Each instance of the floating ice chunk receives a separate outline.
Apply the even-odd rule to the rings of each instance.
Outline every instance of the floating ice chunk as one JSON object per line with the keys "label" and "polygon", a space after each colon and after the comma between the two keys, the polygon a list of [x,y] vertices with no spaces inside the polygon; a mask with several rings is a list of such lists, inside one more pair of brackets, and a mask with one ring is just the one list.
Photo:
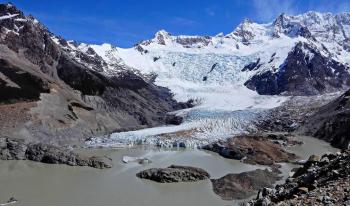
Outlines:
{"label": "floating ice chunk", "polygon": [[127,163],[136,162],[140,164],[147,164],[152,163],[150,162],[152,161],[147,158],[137,157],[123,156],[122,161],[123,163]]}

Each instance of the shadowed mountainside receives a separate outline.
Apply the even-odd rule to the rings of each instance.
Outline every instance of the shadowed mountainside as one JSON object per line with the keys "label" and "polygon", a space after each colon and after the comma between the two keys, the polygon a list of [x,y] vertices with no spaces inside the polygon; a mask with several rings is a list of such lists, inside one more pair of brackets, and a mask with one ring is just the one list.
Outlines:
{"label": "shadowed mountainside", "polygon": [[172,95],[168,89],[156,86],[146,77],[136,75],[123,65],[117,65],[113,68],[108,68],[106,62],[92,50],[85,53],[73,49],[70,45],[75,43],[54,35],[48,29],[32,16],[26,16],[12,4],[0,4],[0,105],[0,136],[20,138],[32,141],[38,141],[52,143],[62,143],[81,140],[92,135],[101,135],[117,130],[131,130],[165,124],[168,119],[167,112],[185,108],[191,104],[180,104],[173,100]]}

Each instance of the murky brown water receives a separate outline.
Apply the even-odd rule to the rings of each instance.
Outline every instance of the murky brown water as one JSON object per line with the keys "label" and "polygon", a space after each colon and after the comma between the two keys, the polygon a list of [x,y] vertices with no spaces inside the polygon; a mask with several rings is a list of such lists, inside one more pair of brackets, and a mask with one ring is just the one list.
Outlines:
{"label": "murky brown water", "polygon": [[[229,173],[237,173],[254,169],[258,167],[241,163],[237,161],[225,159],[215,154],[197,150],[169,151],[137,148],[135,149],[125,149],[110,151],[98,151],[98,153],[106,153],[113,158],[114,166],[112,169],[100,170],[89,168],[63,166],[61,165],[49,165],[25,161],[0,161],[0,203],[5,202],[11,197],[14,197],[20,201],[14,205],[23,206],[194,206],[198,205],[203,206],[224,206],[238,204],[234,202],[223,201],[213,193],[210,180],[193,183],[161,184],[136,178],[135,174],[140,171],[152,167],[166,167],[172,164],[186,165],[199,167],[206,170],[215,178],[221,177]],[[305,138],[306,144],[291,149],[301,155],[308,156],[309,154],[320,153],[334,150],[325,143],[315,139],[311,139]],[[120,161],[123,155],[136,156],[144,156],[149,158],[154,162],[146,166],[139,165],[136,163],[124,164]]]}

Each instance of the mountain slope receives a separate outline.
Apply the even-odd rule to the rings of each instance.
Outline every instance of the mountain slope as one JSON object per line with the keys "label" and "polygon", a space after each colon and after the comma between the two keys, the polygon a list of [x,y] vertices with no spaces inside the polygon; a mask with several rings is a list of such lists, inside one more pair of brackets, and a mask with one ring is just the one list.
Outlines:
{"label": "mountain slope", "polygon": [[[166,114],[177,109],[187,108],[191,104],[179,104],[172,99],[171,91],[177,101],[197,100],[201,104],[192,111],[192,120],[199,118],[201,125],[208,124],[208,116],[213,111],[231,111],[243,109],[271,108],[280,104],[285,99],[280,97],[262,96],[257,94],[309,95],[320,94],[346,89],[350,86],[349,63],[350,58],[349,51],[350,17],[348,13],[334,15],[311,12],[297,16],[279,15],[274,22],[267,24],[258,24],[245,19],[232,33],[225,35],[221,33],[215,36],[174,36],[163,30],[159,31],[153,39],[141,42],[131,48],[119,48],[108,44],[98,45],[79,44],[54,35],[37,20],[31,16],[27,17],[12,5],[3,3],[0,8],[0,58],[2,63],[0,92],[6,94],[1,101],[1,121],[2,135],[49,141],[62,141],[83,138],[116,131],[137,129],[159,125],[170,121]],[[236,121],[224,119],[228,122],[227,129],[232,130],[232,124],[241,125]],[[21,95],[13,95],[14,91]]]}
{"label": "mountain slope", "polygon": [[320,94],[328,92],[334,92],[343,89],[350,85],[350,78],[349,67],[334,60],[334,59],[325,57],[311,44],[303,42],[298,42],[290,53],[288,55],[284,62],[277,71],[271,71],[271,70],[257,74],[248,80],[245,84],[248,88],[255,90],[260,94],[280,94],[284,92],[296,95],[307,95]]}
{"label": "mountain slope", "polygon": [[[0,4],[0,79],[0,124],[1,136],[22,138],[32,141],[59,143],[77,141],[95,135],[100,135],[119,130],[128,130],[154,126],[166,123],[168,112],[186,107],[186,104],[179,104],[173,100],[171,94],[168,89],[156,86],[147,77],[139,76],[123,65],[117,64],[111,67],[91,49],[82,52],[76,49],[74,41],[69,42],[53,34],[37,20],[31,16],[26,16],[12,4]],[[109,71],[112,67],[114,72]]]}
{"label": "mountain slope", "polygon": [[328,104],[323,106],[319,110],[309,117],[305,124],[299,130],[308,134],[324,140],[329,142],[335,147],[343,149],[348,149],[350,146],[350,138],[349,134],[350,130],[350,90],[349,90],[333,101]]}
{"label": "mountain slope", "polygon": [[194,83],[200,87],[210,84],[221,85],[225,84],[242,86],[246,85],[249,89],[254,90],[261,94],[314,95],[340,90],[344,90],[350,86],[349,62],[350,58],[349,48],[350,24],[350,13],[344,13],[335,15],[328,13],[309,12],[301,15],[293,16],[282,14],[269,24],[258,24],[246,19],[231,33],[225,35],[221,33],[215,36],[174,36],[164,30],[158,31],[153,39],[144,41],[128,49],[116,48],[107,44],[101,45],[88,45],[108,62],[121,62],[132,67],[141,69],[141,74],[158,74],[158,84],[171,88],[177,95],[177,86],[166,82],[179,81],[185,85],[189,83]]}

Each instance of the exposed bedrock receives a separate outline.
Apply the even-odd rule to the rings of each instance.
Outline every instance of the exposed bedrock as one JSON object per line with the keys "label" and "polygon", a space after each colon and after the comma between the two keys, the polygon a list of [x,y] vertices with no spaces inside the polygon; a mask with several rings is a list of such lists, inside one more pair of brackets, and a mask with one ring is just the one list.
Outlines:
{"label": "exposed bedrock", "polygon": [[255,194],[260,188],[265,187],[271,187],[276,181],[280,179],[277,174],[266,169],[266,170],[257,169],[257,170],[235,174],[228,174],[218,179],[213,179],[211,180],[213,187],[214,192],[218,195],[223,199],[226,200],[243,199],[248,198]]}
{"label": "exposed bedrock", "polygon": [[6,60],[0,59],[0,104],[7,104],[26,101],[36,101],[40,100],[40,93],[49,93],[49,86],[47,81],[40,78],[34,75],[24,71],[19,68],[9,64]]}
{"label": "exposed bedrock", "polygon": [[100,169],[108,168],[112,168],[112,163],[110,158],[104,157],[85,157],[78,154],[74,152],[60,148],[56,146],[44,144],[28,144],[23,140],[7,138],[0,138],[0,160],[28,160],[45,163],[52,164],[63,164],[71,166],[87,166]]}
{"label": "exposed bedrock", "polygon": [[286,137],[281,138],[270,136],[271,137],[258,136],[254,136],[239,136],[228,139],[224,141],[220,141],[207,145],[201,148],[203,149],[218,153],[220,155],[226,158],[238,160],[241,160],[246,163],[253,164],[268,165],[272,165],[276,163],[284,162],[288,162],[293,160],[297,158],[297,156],[293,154],[286,151],[280,144],[280,142],[285,142],[285,144],[298,143],[297,141],[293,143],[294,142]]}
{"label": "exposed bedrock", "polygon": [[[324,55],[310,43],[299,42],[289,54],[282,65],[276,71],[270,70],[258,73],[249,79],[245,84],[249,89],[254,90],[263,95],[275,95],[279,94],[296,95],[312,95],[338,91],[342,89],[349,88],[350,84],[350,78],[349,67],[336,61],[331,58]],[[253,63],[246,66],[245,69],[254,70],[259,64]]]}
{"label": "exposed bedrock", "polygon": [[330,142],[332,146],[343,149],[348,149],[350,145],[350,90],[349,90],[343,94],[339,97],[333,101],[321,107],[312,115],[308,118],[304,125],[301,126],[300,131],[324,140]]}
{"label": "exposed bedrock", "polygon": [[193,182],[203,180],[210,178],[210,175],[204,170],[199,168],[186,166],[170,165],[172,166],[170,166],[166,168],[153,168],[146,170],[140,172],[136,174],[136,176],[143,179],[147,179],[161,183],[166,183],[187,182]]}

